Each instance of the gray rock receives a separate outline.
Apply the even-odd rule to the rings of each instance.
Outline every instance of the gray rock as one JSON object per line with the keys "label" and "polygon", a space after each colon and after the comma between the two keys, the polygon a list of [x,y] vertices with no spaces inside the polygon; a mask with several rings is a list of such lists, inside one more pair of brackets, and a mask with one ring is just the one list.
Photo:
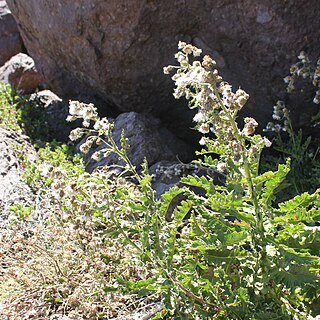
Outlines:
{"label": "gray rock", "polygon": [[[122,131],[124,131],[125,135],[128,140],[129,148],[127,152],[128,157],[134,166],[136,166],[138,169],[145,159],[147,159],[149,166],[161,160],[172,160],[177,159],[178,154],[182,161],[190,160],[193,154],[192,150],[187,144],[176,137],[168,130],[162,126],[160,120],[148,114],[141,114],[133,112],[120,114],[114,121],[113,139],[119,144],[120,142]],[[90,158],[93,152],[103,149],[106,146],[102,144],[96,148],[91,150],[88,155],[87,169],[91,172],[97,167],[123,164],[123,161],[120,161],[117,155],[112,154],[97,161]],[[84,141],[83,141],[77,146],[79,147]]]}
{"label": "gray rock", "polygon": [[181,176],[169,173],[166,172],[168,168],[172,167],[180,163],[177,161],[171,161],[163,160],[156,163],[149,168],[149,172],[153,177],[152,185],[154,190],[156,191],[156,197],[160,199],[160,196],[171,188],[178,185]]}
{"label": "gray rock", "polygon": [[[226,179],[226,175],[224,173],[218,172],[215,168],[211,167],[207,167],[199,164],[193,163],[183,163],[175,161],[161,161],[149,167],[149,172],[153,177],[152,182],[153,188],[156,192],[156,196],[159,198],[163,193],[167,191],[174,186],[184,186],[180,181],[181,177],[184,177],[190,175],[201,177],[202,176],[206,176],[212,178],[214,182],[219,185],[224,184]],[[204,191],[200,189],[202,188],[192,187],[195,192],[200,194]]]}
{"label": "gray rock", "polygon": [[36,151],[30,143],[27,137],[17,132],[6,128],[0,127],[0,228],[7,226],[10,222],[12,215],[9,207],[15,203],[19,203],[25,205],[32,205],[34,199],[34,195],[28,185],[23,182],[21,178],[24,171],[21,160],[22,156],[26,157],[33,162],[37,157]]}
{"label": "gray rock", "polygon": [[[120,112],[148,112],[165,120],[170,129],[184,137],[186,132],[183,128],[192,127],[191,116],[172,97],[172,82],[170,77],[162,75],[162,67],[175,62],[173,57],[178,40],[183,40],[206,44],[210,51],[219,53],[225,65],[222,71],[224,78],[232,84],[235,89],[240,86],[250,94],[251,98],[246,113],[256,117],[258,122],[262,125],[269,121],[276,94],[284,88],[282,78],[287,75],[290,65],[296,61],[296,55],[303,49],[307,48],[313,60],[320,51],[320,30],[318,26],[320,4],[319,0],[258,1],[252,0],[239,1],[217,0],[192,0],[176,1],[173,6],[171,0],[155,1],[123,0],[97,1],[79,0],[75,1],[63,0],[50,1],[44,0],[7,0],[8,4],[19,23],[21,34],[28,51],[33,58],[52,90],[63,97],[72,95],[76,97],[84,92],[92,96],[98,96],[105,101],[114,103]],[[296,109],[298,114],[304,105],[297,105]]]}
{"label": "gray rock", "polygon": [[23,50],[23,45],[17,25],[15,20],[11,13],[5,1],[0,0],[0,67],[13,56],[17,54]]}
{"label": "gray rock", "polygon": [[55,140],[66,143],[70,142],[69,135],[71,130],[81,125],[81,122],[67,122],[66,119],[69,113],[69,102],[62,99],[50,90],[43,90],[38,92],[31,95],[30,100],[33,103],[37,104],[39,107],[44,109],[44,116],[46,129],[48,136],[46,137],[48,141]]}
{"label": "gray rock", "polygon": [[13,87],[18,91],[24,94],[29,94],[35,91],[42,83],[42,78],[36,69],[35,64],[32,58],[25,54],[19,53],[13,57],[3,65],[0,69],[0,81],[2,81],[9,84]]}

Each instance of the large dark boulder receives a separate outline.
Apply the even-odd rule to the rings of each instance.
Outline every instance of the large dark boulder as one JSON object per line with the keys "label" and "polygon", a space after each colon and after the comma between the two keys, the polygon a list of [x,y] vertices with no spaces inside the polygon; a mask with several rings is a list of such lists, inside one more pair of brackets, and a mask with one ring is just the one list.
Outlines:
{"label": "large dark boulder", "polygon": [[52,90],[63,97],[71,94],[75,97],[85,92],[90,95],[112,103],[121,111],[149,112],[161,117],[182,136],[186,133],[180,129],[184,126],[191,126],[191,120],[172,97],[172,85],[170,77],[162,75],[162,66],[175,62],[173,58],[178,40],[189,41],[216,57],[223,76],[236,87],[240,86],[250,93],[251,99],[246,112],[252,114],[263,123],[267,122],[271,116],[273,103],[279,98],[286,98],[282,77],[287,75],[289,67],[296,59],[296,55],[304,48],[313,59],[320,51],[320,37],[319,20],[320,4],[319,0],[264,0],[260,1],[250,0],[189,0],[173,1],[107,0],[79,0],[75,1],[59,0],[7,0],[9,6],[18,21],[22,37],[27,48]]}
{"label": "large dark boulder", "polygon": [[0,0],[0,66],[2,65],[13,56],[23,50],[22,40],[19,33],[18,29],[17,24],[8,7],[7,6],[6,1]]}

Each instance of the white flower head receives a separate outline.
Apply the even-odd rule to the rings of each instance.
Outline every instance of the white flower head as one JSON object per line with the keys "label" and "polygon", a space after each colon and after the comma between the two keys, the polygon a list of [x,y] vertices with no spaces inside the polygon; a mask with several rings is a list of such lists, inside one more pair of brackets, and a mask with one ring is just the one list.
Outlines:
{"label": "white flower head", "polygon": [[210,128],[209,124],[205,123],[201,124],[198,130],[200,132],[204,134],[209,133],[210,129]]}
{"label": "white flower head", "polygon": [[202,50],[196,47],[193,47],[193,56],[196,57],[200,56],[202,54]]}
{"label": "white flower head", "polygon": [[93,159],[96,161],[99,161],[101,158],[101,152],[97,151],[96,152],[95,151],[91,157]]}
{"label": "white flower head", "polygon": [[197,122],[201,122],[204,121],[205,117],[205,115],[203,111],[200,111],[194,116],[193,121]]}
{"label": "white flower head", "polygon": [[90,126],[90,122],[88,120],[84,120],[82,123],[84,127],[89,127]]}
{"label": "white flower head", "polygon": [[181,62],[186,61],[186,56],[181,52],[179,52],[175,54],[175,57],[179,63],[183,63]]}
{"label": "white flower head", "polygon": [[207,140],[206,137],[203,136],[200,140],[199,143],[201,145],[206,145]]}
{"label": "white flower head", "polygon": [[272,142],[270,140],[265,137],[263,138],[265,147],[269,148],[270,146],[271,148]]}
{"label": "white flower head", "polygon": [[168,66],[163,67],[163,72],[164,74],[168,74],[173,70],[173,66],[170,65]]}
{"label": "white flower head", "polygon": [[186,54],[188,55],[192,53],[193,51],[193,46],[191,44],[187,44],[183,47],[182,51]]}
{"label": "white flower head", "polygon": [[245,117],[247,118],[244,118],[245,125],[244,126],[243,133],[248,136],[254,133],[255,129],[258,125],[258,124],[255,119],[254,119],[250,117]]}
{"label": "white flower head", "polygon": [[81,128],[77,128],[73,130],[70,133],[69,137],[71,141],[73,141],[77,140],[83,136],[84,134],[84,130]]}
{"label": "white flower head", "polygon": [[81,116],[82,114],[82,109],[83,109],[79,101],[71,101],[70,99],[69,104],[69,111],[70,115],[75,116]]}
{"label": "white flower head", "polygon": [[186,42],[180,41],[178,43],[178,49],[180,50],[184,48],[187,44]]}

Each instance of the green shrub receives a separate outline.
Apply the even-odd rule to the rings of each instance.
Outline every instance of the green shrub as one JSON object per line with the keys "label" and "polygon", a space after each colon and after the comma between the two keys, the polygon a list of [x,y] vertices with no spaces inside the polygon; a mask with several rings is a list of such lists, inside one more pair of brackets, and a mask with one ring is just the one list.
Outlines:
{"label": "green shrub", "polygon": [[[177,99],[184,96],[190,101],[190,107],[198,110],[195,117],[196,129],[203,134],[200,144],[204,147],[199,153],[203,158],[198,163],[224,173],[227,178],[224,185],[216,185],[211,177],[200,177],[190,176],[182,178],[183,188],[174,187],[162,196],[160,201],[156,200],[147,167],[144,163],[142,174],[137,172],[126,155],[127,142],[124,136],[119,147],[112,138],[112,124],[105,118],[100,119],[93,105],[71,102],[69,120],[83,119],[84,128],[78,128],[71,133],[72,141],[89,134],[81,149],[86,152],[95,144],[105,143],[106,148],[93,155],[95,159],[113,152],[126,161],[125,172],[130,172],[137,181],[137,187],[128,188],[117,185],[113,188],[107,187],[109,201],[101,210],[101,221],[112,221],[114,225],[109,230],[112,235],[123,238],[124,243],[131,246],[140,262],[149,272],[147,279],[136,282],[127,282],[126,287],[130,290],[142,294],[161,292],[164,306],[154,319],[305,319],[320,312],[318,303],[320,295],[319,278],[320,257],[319,227],[315,226],[320,216],[320,204],[319,189],[311,194],[305,192],[279,204],[275,202],[277,193],[290,170],[290,160],[278,165],[277,170],[260,173],[260,160],[262,149],[271,145],[269,139],[253,133],[258,124],[252,117],[245,118],[243,127],[237,123],[237,116],[249,97],[241,88],[234,93],[229,84],[223,81],[215,67],[215,61],[206,55],[201,63],[194,59],[202,50],[180,41],[179,52],[175,55],[180,65],[165,67],[165,73],[177,70],[172,78],[176,84],[174,95]],[[166,219],[170,203],[182,192],[185,199],[177,205],[170,219]],[[201,188],[203,192],[196,194],[193,187]],[[95,129],[89,129],[92,120]]]}
{"label": "green shrub", "polygon": [[[180,65],[165,67],[165,73],[176,71],[172,78],[176,82],[175,98],[186,97],[197,111],[194,120],[198,131],[203,134],[199,144],[203,147],[194,163],[226,177],[225,183],[216,184],[213,176],[188,176],[181,179],[182,187],[173,187],[158,200],[152,188],[152,177],[145,162],[140,172],[132,165],[125,152],[129,147],[124,133],[119,146],[112,138],[113,125],[105,118],[100,119],[94,106],[71,101],[69,120],[83,119],[84,128],[78,128],[71,133],[71,140],[88,136],[81,149],[85,154],[94,145],[105,144],[105,148],[93,154],[95,160],[114,152],[126,163],[122,169],[108,168],[87,174],[80,156],[73,156],[69,147],[57,143],[45,144],[45,126],[42,122],[41,108],[26,103],[25,99],[15,95],[8,86],[2,85],[0,89],[1,106],[0,111],[1,125],[29,132],[38,144],[39,161],[35,163],[27,162],[25,179],[37,195],[33,208],[14,204],[11,209],[22,221],[7,230],[0,230],[1,263],[0,270],[0,297],[7,300],[1,313],[20,319],[30,312],[37,318],[46,318],[55,313],[64,313],[79,319],[130,318],[135,309],[146,310],[161,299],[160,310],[152,318],[160,319],[310,319],[320,313],[319,303],[320,249],[319,233],[320,203],[318,173],[311,175],[312,170],[320,171],[317,163],[318,149],[310,156],[311,139],[303,140],[302,135],[289,131],[289,141],[274,140],[274,146],[282,156],[268,160],[261,171],[261,152],[271,145],[270,140],[254,133],[258,123],[250,117],[244,119],[244,125],[239,125],[237,116],[249,97],[242,89],[232,92],[231,86],[220,77],[211,58],[206,55],[202,62],[194,60],[202,51],[181,41],[176,57]],[[34,112],[41,121],[36,124],[27,117]],[[296,186],[294,192],[283,189],[289,184]],[[40,221],[31,221],[34,215]]]}
{"label": "green shrub", "polygon": [[[268,123],[264,131],[270,132],[273,137],[273,151],[277,151],[273,156],[269,155],[263,158],[263,162],[261,166],[263,170],[269,169],[273,170],[279,163],[284,162],[287,157],[291,157],[291,169],[282,185],[283,191],[278,197],[278,201],[288,199],[294,196],[307,191],[314,192],[319,186],[320,176],[319,153],[320,149],[319,144],[319,138],[307,137],[303,134],[302,129],[294,130],[290,117],[290,106],[288,106],[282,101],[278,101],[274,107],[274,110],[272,115],[273,121]],[[299,53],[298,62],[291,66],[289,75],[284,78],[284,81],[287,85],[287,92],[290,94],[296,91],[296,82],[300,80],[301,92],[305,91],[307,85],[310,83],[315,87],[315,93],[312,104],[319,104],[320,90],[320,58],[314,66],[304,51]],[[319,111],[315,108],[316,115],[310,119],[310,127],[315,127],[319,126]]]}
{"label": "green shrub", "polygon": [[15,130],[20,131],[29,136],[36,147],[44,146],[45,142],[52,140],[50,136],[48,127],[46,123],[46,110],[35,99],[31,99],[27,96],[18,95],[10,85],[4,83],[0,83],[0,125]]}
{"label": "green shrub", "polygon": [[19,122],[20,114],[20,113],[17,108],[17,104],[18,96],[15,94],[13,89],[8,85],[4,83],[0,83],[0,125],[9,128],[16,130],[21,130],[20,121]]}

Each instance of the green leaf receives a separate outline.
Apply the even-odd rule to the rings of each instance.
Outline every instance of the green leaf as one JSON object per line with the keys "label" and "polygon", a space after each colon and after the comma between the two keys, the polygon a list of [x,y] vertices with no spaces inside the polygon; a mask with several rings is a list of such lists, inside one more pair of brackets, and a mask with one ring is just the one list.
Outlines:
{"label": "green leaf", "polygon": [[103,290],[105,293],[115,292],[119,290],[118,286],[106,286],[108,287],[104,287]]}
{"label": "green leaf", "polygon": [[302,223],[300,222],[306,223],[310,223],[314,221],[314,219],[319,217],[320,215],[320,210],[319,210],[315,208],[310,208],[312,209],[308,210],[305,208],[296,207],[289,211],[286,211],[287,213],[283,215],[277,216],[271,220],[275,223]]}
{"label": "green leaf", "polygon": [[184,184],[190,186],[195,187],[200,189],[194,189],[194,188],[191,190],[198,191],[197,193],[203,193],[200,188],[204,189],[204,190],[207,194],[211,194],[215,193],[216,190],[215,185],[213,181],[213,178],[203,176],[199,177],[200,176],[194,176],[190,175],[186,177],[182,177],[180,181]]}
{"label": "green leaf", "polygon": [[174,221],[178,227],[181,223],[186,217],[190,211],[192,207],[193,206],[192,201],[188,200],[189,201],[182,201],[180,206],[179,204],[174,211]]}
{"label": "green leaf", "polygon": [[295,289],[298,286],[302,286],[307,284],[311,284],[315,281],[319,281],[319,278],[316,273],[312,272],[309,271],[307,267],[300,265],[295,264],[288,267],[284,270],[285,269],[276,270],[273,272],[271,272],[270,277],[285,285],[289,288]]}
{"label": "green leaf", "polygon": [[224,244],[228,246],[231,245],[237,244],[241,244],[246,241],[247,241],[249,237],[249,233],[246,231],[242,231],[238,232],[233,232],[230,234],[225,235]]}
{"label": "green leaf", "polygon": [[244,221],[250,225],[254,223],[254,218],[251,212],[246,212],[244,211],[250,208],[252,212],[252,207],[244,202],[245,199],[243,197],[239,197],[237,194],[225,192],[217,192],[209,197],[208,198],[210,207],[210,211],[212,216],[217,216],[217,214],[224,218],[229,218],[233,217],[241,221]]}
{"label": "green leaf", "polygon": [[317,195],[315,194],[310,195],[308,192],[305,192],[300,195],[295,196],[293,199],[291,199],[279,204],[279,206],[280,212],[285,213],[294,211],[299,208],[303,207],[305,208],[311,204],[312,204],[314,200]]}
{"label": "green leaf", "polygon": [[318,256],[314,256],[310,254],[307,252],[299,252],[292,248],[285,246],[281,245],[279,248],[279,251],[283,260],[286,264],[290,264],[293,261],[298,264],[301,265],[307,265],[311,266],[320,265],[320,257]]}
{"label": "green leaf", "polygon": [[153,277],[149,277],[149,278],[133,282],[134,281],[126,281],[125,284],[127,288],[131,291],[135,292],[141,295],[144,295],[150,293],[150,291],[156,291],[157,289],[157,283],[155,278]]}
{"label": "green leaf", "polygon": [[257,176],[257,180],[259,184],[259,178],[262,182],[264,179],[264,186],[261,193],[260,198],[263,205],[267,207],[270,206],[275,197],[277,190],[283,181],[290,170],[290,160],[287,160],[286,164],[281,164],[278,166],[278,170],[275,172],[268,172],[261,176]]}

